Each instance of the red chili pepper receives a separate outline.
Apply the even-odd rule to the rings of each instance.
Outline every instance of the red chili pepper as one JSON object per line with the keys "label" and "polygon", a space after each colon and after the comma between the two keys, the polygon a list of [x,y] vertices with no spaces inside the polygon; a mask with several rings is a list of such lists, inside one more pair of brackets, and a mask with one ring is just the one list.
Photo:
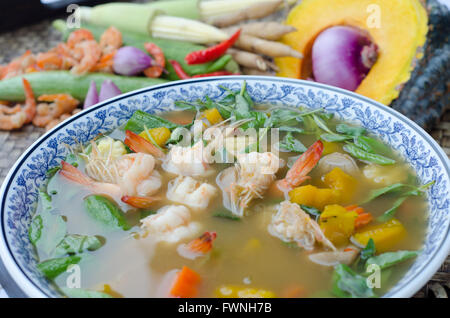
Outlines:
{"label": "red chili pepper", "polygon": [[241,75],[238,73],[234,73],[227,71],[217,71],[215,72],[203,74],[200,74],[192,76],[192,78],[200,78],[205,77],[218,76],[235,75]]}
{"label": "red chili pepper", "polygon": [[239,37],[241,32],[240,28],[239,30],[234,33],[229,39],[222,42],[216,45],[206,49],[189,53],[185,58],[185,60],[189,65],[194,64],[200,64],[209,62],[217,59],[226,53],[229,48],[232,47]]}
{"label": "red chili pepper", "polygon": [[183,80],[183,79],[187,79],[191,78],[184,70],[179,62],[178,62],[174,60],[169,60],[169,62],[173,67],[178,77]]}

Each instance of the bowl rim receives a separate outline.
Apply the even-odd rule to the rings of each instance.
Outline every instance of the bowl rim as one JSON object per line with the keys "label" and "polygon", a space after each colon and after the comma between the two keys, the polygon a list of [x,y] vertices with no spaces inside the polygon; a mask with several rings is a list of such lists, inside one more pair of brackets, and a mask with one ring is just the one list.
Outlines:
{"label": "bowl rim", "polygon": [[[404,115],[390,107],[354,92],[323,84],[304,80],[271,76],[243,75],[232,75],[174,81],[143,88],[122,94],[101,102],[74,115],[59,124],[44,134],[29,146],[11,167],[0,188],[0,274],[0,283],[9,295],[15,297],[35,297],[44,298],[49,297],[41,288],[34,283],[20,267],[16,260],[6,239],[4,217],[7,191],[20,167],[33,151],[37,149],[43,142],[63,127],[92,112],[118,101],[143,93],[176,86],[182,86],[186,84],[224,81],[240,82],[247,80],[288,83],[299,86],[316,88],[348,96],[385,111],[411,128],[427,142],[444,165],[446,175],[450,177],[450,160],[441,147],[426,131]],[[446,231],[445,238],[426,264],[419,277],[414,277],[403,283],[403,288],[391,296],[394,298],[400,298],[411,297],[426,284],[446,259],[450,252],[450,227]]]}

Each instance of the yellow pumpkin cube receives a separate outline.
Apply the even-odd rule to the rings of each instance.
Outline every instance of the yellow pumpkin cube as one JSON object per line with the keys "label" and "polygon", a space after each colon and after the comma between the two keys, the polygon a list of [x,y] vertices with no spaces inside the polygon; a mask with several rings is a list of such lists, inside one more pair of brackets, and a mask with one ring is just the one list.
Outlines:
{"label": "yellow pumpkin cube", "polygon": [[321,215],[319,219],[319,224],[326,237],[335,245],[343,245],[348,243],[349,239],[353,233],[355,229],[355,220],[358,215],[356,212],[347,210],[343,207],[335,204],[336,205],[327,205]]}
{"label": "yellow pumpkin cube", "polygon": [[329,187],[333,189],[340,190],[342,194],[342,202],[346,202],[350,201],[353,197],[355,193],[357,185],[357,180],[350,175],[344,172],[339,168],[337,167],[325,175],[323,180],[325,184]]}
{"label": "yellow pumpkin cube", "polygon": [[205,118],[208,120],[211,125],[214,125],[218,123],[223,121],[223,119],[219,112],[216,108],[212,108],[212,109],[205,110],[204,113]]}
{"label": "yellow pumpkin cube", "polygon": [[301,186],[294,189],[289,192],[290,200],[295,203],[314,207],[320,210],[322,210],[326,205],[339,203],[341,194],[339,190],[333,189],[326,189],[318,188],[314,186],[310,185]]}
{"label": "yellow pumpkin cube", "polygon": [[217,288],[216,293],[216,297],[221,298],[275,298],[276,296],[272,291],[261,289],[245,287],[238,286],[232,285],[224,285]]}
{"label": "yellow pumpkin cube", "polygon": [[355,234],[354,235],[354,239],[364,247],[371,237],[374,241],[377,253],[383,253],[387,251],[393,250],[396,245],[405,238],[407,234],[406,230],[400,221],[394,218],[386,222],[375,225],[369,225],[364,227]]}
{"label": "yellow pumpkin cube", "polygon": [[[158,146],[163,147],[171,135],[171,133],[169,129],[165,127],[160,127],[158,128],[147,129],[149,130],[145,131],[145,130],[139,134],[142,137],[148,141],[152,142],[154,141]],[[152,136],[151,137],[150,139],[148,135]]]}
{"label": "yellow pumpkin cube", "polygon": [[322,141],[324,148],[322,154],[324,156],[332,153],[341,151],[342,149],[340,145],[336,142],[332,142]]}

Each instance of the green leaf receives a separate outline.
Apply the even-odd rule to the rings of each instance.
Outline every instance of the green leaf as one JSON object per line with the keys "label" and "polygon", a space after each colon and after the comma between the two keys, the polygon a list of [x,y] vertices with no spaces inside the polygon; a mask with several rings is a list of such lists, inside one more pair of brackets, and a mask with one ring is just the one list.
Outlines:
{"label": "green leaf", "polygon": [[270,117],[268,122],[269,122],[268,126],[272,127],[276,127],[287,126],[292,123],[292,125],[296,125],[298,123],[296,119],[300,116],[299,112],[292,110],[284,108],[277,108],[270,112]]}
{"label": "green leaf", "polygon": [[67,270],[68,267],[73,264],[77,264],[82,260],[81,256],[69,256],[67,257],[59,258],[55,258],[47,260],[38,264],[37,267],[48,279],[53,279],[55,278]]}
{"label": "green leaf", "polygon": [[325,141],[330,142],[340,142],[348,140],[354,138],[351,136],[343,135],[332,133],[324,133],[319,137]]}
{"label": "green leaf", "polygon": [[36,245],[36,242],[40,239],[42,231],[43,226],[42,217],[39,215],[37,215],[32,221],[29,230],[29,236],[30,242],[34,245]]}
{"label": "green leaf", "polygon": [[315,114],[312,115],[312,116],[314,120],[318,127],[327,132],[331,134],[333,134],[333,132],[328,127],[325,121],[319,116]]}
{"label": "green leaf", "polygon": [[399,191],[403,190],[407,185],[399,183],[396,183],[383,188],[377,189],[371,191],[368,196],[365,200],[360,203],[364,204],[369,202],[385,194],[398,192]]}
{"label": "green leaf", "polygon": [[377,154],[388,156],[392,155],[392,151],[390,148],[380,141],[370,137],[366,136],[358,136],[358,137],[354,139],[354,141],[355,145],[367,152]]}
{"label": "green leaf", "polygon": [[233,213],[226,209],[220,209],[216,211],[211,214],[215,217],[225,218],[230,220],[237,221],[241,220],[241,218],[233,214]]}
{"label": "green leaf", "polygon": [[354,272],[351,268],[343,264],[339,264],[335,266],[333,274],[333,286],[332,291],[336,296],[341,297],[364,298],[372,297],[376,297],[376,296],[371,288],[369,288],[367,283],[366,278]]}
{"label": "green leaf", "polygon": [[65,158],[64,161],[74,166],[74,167],[78,167],[78,158],[76,154],[73,154],[72,153],[68,154]]}
{"label": "green leaf", "polygon": [[360,255],[360,259],[364,261],[375,255],[376,251],[375,243],[374,242],[372,238],[370,238],[364,249],[361,251]]}
{"label": "green leaf", "polygon": [[154,128],[165,127],[171,130],[181,126],[170,121],[165,119],[145,112],[140,110],[136,110],[131,117],[128,121],[124,128],[125,130],[129,130],[137,134],[141,133],[145,129],[144,126],[150,129]]}
{"label": "green leaf", "polygon": [[106,293],[84,289],[78,288],[69,288],[63,287],[61,289],[65,295],[69,297],[70,298],[113,298],[112,296]]}
{"label": "green leaf", "polygon": [[302,134],[304,133],[304,129],[297,127],[286,126],[278,127],[279,131],[286,132],[297,133]]}
{"label": "green leaf", "polygon": [[343,150],[347,152],[354,157],[358,159],[363,161],[375,163],[381,165],[390,165],[395,164],[396,161],[378,154],[370,153],[356,146],[355,144],[350,143],[345,145],[344,144]]}
{"label": "green leaf", "polygon": [[307,149],[299,140],[294,137],[293,136],[291,132],[288,132],[284,138],[279,144],[280,149],[285,150],[291,152],[304,153]]}
{"label": "green leaf", "polygon": [[407,198],[408,197],[405,196],[398,198],[394,203],[392,207],[383,213],[381,216],[377,217],[377,221],[381,222],[385,222],[391,219],[395,214],[397,210],[403,203]]}
{"label": "green leaf", "polygon": [[95,236],[90,236],[82,235],[72,234],[66,236],[56,248],[53,255],[57,257],[63,256],[67,254],[77,254],[81,253],[85,251],[92,251],[96,250],[102,246],[101,241]]}
{"label": "green leaf", "polygon": [[385,253],[375,256],[369,258],[366,263],[366,267],[372,264],[379,265],[380,269],[384,269],[392,266],[412,258],[417,256],[420,253],[417,251],[399,251],[395,252],[389,252]]}
{"label": "green leaf", "polygon": [[84,200],[84,205],[85,209],[90,216],[94,219],[108,228],[113,229],[119,229],[128,230],[131,228],[126,219],[124,214],[114,201],[104,196],[100,195],[88,195]]}
{"label": "green leaf", "polygon": [[338,124],[336,127],[336,131],[342,134],[347,135],[354,136],[352,137],[363,135],[366,131],[366,129],[362,127],[351,126],[346,124]]}
{"label": "green leaf", "polygon": [[321,213],[321,211],[314,207],[312,207],[301,204],[300,206],[302,209],[303,210],[312,216],[317,222],[320,217]]}

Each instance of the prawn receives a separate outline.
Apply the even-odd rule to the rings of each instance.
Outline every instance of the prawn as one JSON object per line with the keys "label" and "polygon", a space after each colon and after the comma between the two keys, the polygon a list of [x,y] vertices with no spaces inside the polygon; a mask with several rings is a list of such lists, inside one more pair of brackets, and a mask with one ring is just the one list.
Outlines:
{"label": "prawn", "polygon": [[150,142],[148,141],[144,138],[128,130],[126,132],[126,137],[124,141],[125,145],[126,145],[132,150],[137,153],[142,153],[149,154],[157,158],[161,158],[165,157],[165,153]]}
{"label": "prawn", "polygon": [[79,61],[71,70],[72,73],[78,75],[82,75],[88,72],[95,67],[95,66],[100,59],[101,55],[101,50],[98,44],[95,40],[87,40],[89,41],[84,41],[77,44],[73,50],[73,56]]}
{"label": "prawn", "polygon": [[99,44],[102,53],[100,59],[93,69],[93,71],[109,72],[110,74],[113,70],[113,66],[114,58],[116,51],[121,47],[123,43],[122,38],[122,33],[115,27],[111,26],[103,33],[100,39]]}
{"label": "prawn", "polygon": [[45,94],[38,97],[38,101],[43,102],[51,102],[49,103],[42,103],[38,104],[37,109],[37,115],[34,117],[33,122],[34,125],[40,127],[44,127],[49,124],[52,120],[60,118],[64,114],[68,114],[74,111],[77,106],[79,105],[79,101],[68,94]]}
{"label": "prawn", "polygon": [[158,240],[160,240],[174,243],[189,236],[196,235],[194,234],[199,232],[200,226],[198,222],[191,222],[191,215],[189,209],[181,205],[168,205],[170,206],[165,206],[159,209],[156,214],[151,215],[141,220],[141,227],[145,232],[145,236],[149,234]]}
{"label": "prawn", "polygon": [[2,75],[1,79],[6,79],[20,75],[21,75],[30,71],[35,63],[35,56],[28,49],[23,55],[14,59],[8,64],[4,67],[2,71]]}
{"label": "prawn", "polygon": [[302,183],[311,178],[307,174],[314,168],[319,161],[321,157],[324,147],[322,142],[318,140],[304,153],[298,158],[294,164],[287,173],[284,179],[278,181],[277,185],[280,190],[284,192],[290,191],[294,187],[298,186]]}
{"label": "prawn", "polygon": [[309,215],[303,211],[299,205],[288,201],[282,201],[279,206],[277,213],[273,215],[272,220],[268,227],[268,230],[271,235],[279,238],[285,242],[294,242],[298,244],[298,246],[310,251],[314,248],[315,242],[319,242],[330,249],[336,251],[334,246],[325,236],[317,222],[311,219]]}
{"label": "prawn", "polygon": [[167,198],[172,201],[188,205],[188,206],[200,209],[204,209],[208,206],[210,201],[217,193],[217,189],[213,186],[207,183],[203,183],[194,179],[190,177],[178,176],[177,178],[169,182],[168,187],[167,194]]}
{"label": "prawn", "polygon": [[32,89],[30,83],[24,78],[22,78],[22,82],[24,89],[26,98],[24,106],[18,105],[14,107],[10,107],[5,105],[0,105],[0,130],[8,130],[19,129],[24,125],[31,122],[35,116],[36,112],[36,103]]}
{"label": "prawn", "polygon": [[217,236],[216,232],[205,232],[199,237],[186,244],[182,244],[178,246],[177,250],[179,254],[183,257],[190,259],[194,259],[198,257],[203,256],[210,252],[213,246],[213,243]]}
{"label": "prawn", "polygon": [[152,78],[156,78],[160,77],[164,70],[165,64],[165,57],[163,51],[156,44],[152,43],[145,43],[144,46],[148,53],[154,58],[155,64],[144,70],[144,74],[148,77]]}

